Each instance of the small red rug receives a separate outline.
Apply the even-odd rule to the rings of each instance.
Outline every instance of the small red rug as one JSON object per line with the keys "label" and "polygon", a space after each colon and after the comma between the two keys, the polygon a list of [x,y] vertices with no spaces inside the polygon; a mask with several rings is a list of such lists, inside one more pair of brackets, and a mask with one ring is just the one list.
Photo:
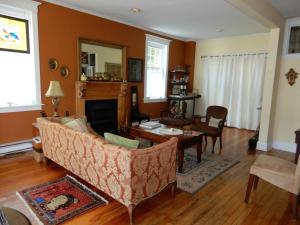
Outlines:
{"label": "small red rug", "polygon": [[74,178],[68,175],[60,179],[40,185],[35,186],[16,193],[26,204],[28,206],[39,221],[40,222],[45,225],[54,225],[62,223],[64,221],[82,213],[90,209],[103,204],[107,204],[107,201]]}

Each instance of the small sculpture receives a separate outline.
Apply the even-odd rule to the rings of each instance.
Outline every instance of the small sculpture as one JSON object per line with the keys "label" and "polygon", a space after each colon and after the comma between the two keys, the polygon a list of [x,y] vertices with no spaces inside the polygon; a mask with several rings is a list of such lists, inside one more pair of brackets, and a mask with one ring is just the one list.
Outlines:
{"label": "small sculpture", "polygon": [[292,67],[286,75],[287,79],[288,79],[288,83],[292,86],[295,82],[297,77],[298,77],[298,73],[296,72],[295,71]]}

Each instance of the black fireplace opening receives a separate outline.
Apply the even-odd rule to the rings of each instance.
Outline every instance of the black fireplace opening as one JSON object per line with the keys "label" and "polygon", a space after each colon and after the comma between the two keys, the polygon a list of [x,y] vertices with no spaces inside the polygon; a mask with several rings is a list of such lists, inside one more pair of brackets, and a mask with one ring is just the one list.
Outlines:
{"label": "black fireplace opening", "polygon": [[85,112],[87,119],[87,120],[91,125],[91,126],[98,134],[102,135],[106,132],[117,134],[118,129],[117,110],[117,100],[89,100],[85,101]]}

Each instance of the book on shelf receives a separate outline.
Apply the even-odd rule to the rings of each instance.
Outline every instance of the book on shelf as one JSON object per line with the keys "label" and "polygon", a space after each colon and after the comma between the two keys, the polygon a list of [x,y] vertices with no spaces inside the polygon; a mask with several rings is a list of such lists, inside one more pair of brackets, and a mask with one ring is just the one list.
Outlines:
{"label": "book on shelf", "polygon": [[153,129],[156,128],[161,127],[161,124],[157,122],[152,121],[148,121],[150,122],[141,123],[139,126],[143,128],[149,129]]}

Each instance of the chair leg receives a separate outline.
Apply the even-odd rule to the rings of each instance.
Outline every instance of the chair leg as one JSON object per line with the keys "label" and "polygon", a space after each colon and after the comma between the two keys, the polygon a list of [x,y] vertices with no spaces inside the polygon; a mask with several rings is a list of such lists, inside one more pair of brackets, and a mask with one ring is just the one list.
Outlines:
{"label": "chair leg", "polygon": [[298,195],[292,194],[291,195],[291,203],[292,211],[294,219],[298,220],[298,212],[297,207],[298,199]]}
{"label": "chair leg", "polygon": [[212,137],[213,145],[212,153],[214,154],[214,149],[217,137],[216,139],[216,137]]}
{"label": "chair leg", "polygon": [[255,177],[255,175],[251,174],[249,176],[248,184],[246,192],[245,201],[247,204],[249,201],[249,200],[251,193]]}
{"label": "chair leg", "polygon": [[258,183],[259,179],[259,177],[255,176],[254,181],[253,189],[256,190],[257,190]]}
{"label": "chair leg", "polygon": [[129,220],[130,218],[130,225],[134,225],[134,220],[133,216],[134,210],[136,206],[137,205],[132,204],[128,206]]}
{"label": "chair leg", "polygon": [[220,149],[222,149],[222,135],[219,136],[220,145]]}

